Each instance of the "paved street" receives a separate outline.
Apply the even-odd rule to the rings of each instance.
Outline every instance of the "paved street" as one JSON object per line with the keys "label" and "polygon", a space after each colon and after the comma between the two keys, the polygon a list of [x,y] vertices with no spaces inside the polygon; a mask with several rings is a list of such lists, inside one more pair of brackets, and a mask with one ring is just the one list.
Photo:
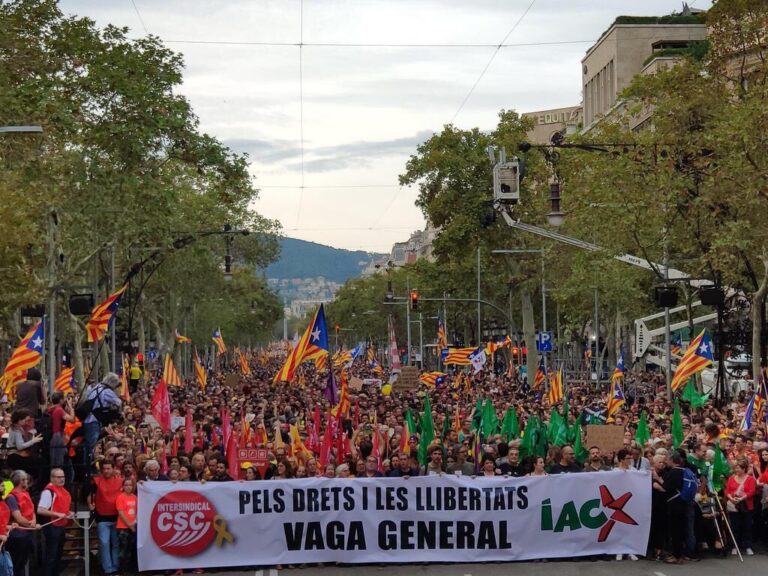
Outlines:
{"label": "paved street", "polygon": [[[298,569],[246,571],[233,570],[216,572],[205,572],[210,576],[329,576],[338,574],[342,576],[468,576],[507,576],[511,574],[518,576],[551,576],[554,570],[565,576],[616,576],[618,571],[623,576],[721,576],[727,572],[732,573],[736,571],[754,575],[764,574],[768,568],[768,555],[759,554],[740,563],[737,558],[715,559],[707,559],[701,562],[684,564],[679,566],[640,560],[636,562],[624,561],[620,563],[610,561],[558,562],[544,562],[468,564],[392,565],[360,565],[317,567]],[[78,572],[73,569],[66,572],[67,576],[75,576]]]}

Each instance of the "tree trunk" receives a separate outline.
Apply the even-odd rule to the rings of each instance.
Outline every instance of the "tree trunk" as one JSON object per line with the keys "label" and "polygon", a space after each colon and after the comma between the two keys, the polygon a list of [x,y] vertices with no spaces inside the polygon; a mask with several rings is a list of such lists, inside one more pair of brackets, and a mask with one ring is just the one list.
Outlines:
{"label": "tree trunk", "polygon": [[757,291],[753,294],[752,303],[752,358],[753,376],[756,386],[761,372],[761,310],[764,305],[765,296],[768,291],[768,253],[763,252],[761,259],[764,269],[764,273]]}
{"label": "tree trunk", "polygon": [[520,291],[524,340],[528,351],[527,358],[527,382],[532,386],[539,361],[536,346],[534,318],[534,309],[530,290],[522,287]]}

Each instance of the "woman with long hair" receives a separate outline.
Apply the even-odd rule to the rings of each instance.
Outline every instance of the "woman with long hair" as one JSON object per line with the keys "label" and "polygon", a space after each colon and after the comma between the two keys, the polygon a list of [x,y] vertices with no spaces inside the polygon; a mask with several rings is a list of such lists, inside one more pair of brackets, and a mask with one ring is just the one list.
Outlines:
{"label": "woman with long hair", "polygon": [[40,471],[44,463],[37,453],[36,445],[43,441],[43,436],[34,432],[34,418],[31,412],[25,409],[18,409],[13,412],[11,418],[11,425],[7,442],[8,455],[7,460],[8,467],[15,470],[23,470],[30,474],[30,481],[39,480]]}

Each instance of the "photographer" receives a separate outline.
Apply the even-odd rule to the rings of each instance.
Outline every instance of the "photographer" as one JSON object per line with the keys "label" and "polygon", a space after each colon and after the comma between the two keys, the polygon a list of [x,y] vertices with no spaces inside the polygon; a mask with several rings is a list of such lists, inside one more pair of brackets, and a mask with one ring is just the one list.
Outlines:
{"label": "photographer", "polygon": [[85,418],[83,424],[85,436],[87,458],[89,463],[93,463],[93,452],[101,434],[102,428],[119,419],[122,402],[115,391],[120,384],[120,377],[114,373],[108,373],[102,382],[88,388],[85,398],[85,403],[91,403],[90,412]]}

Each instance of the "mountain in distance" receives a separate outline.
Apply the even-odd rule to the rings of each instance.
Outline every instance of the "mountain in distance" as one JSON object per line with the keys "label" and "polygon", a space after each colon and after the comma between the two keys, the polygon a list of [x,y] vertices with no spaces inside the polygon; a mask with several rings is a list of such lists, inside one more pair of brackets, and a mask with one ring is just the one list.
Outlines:
{"label": "mountain in distance", "polygon": [[279,239],[281,250],[279,260],[270,265],[266,270],[267,277],[271,279],[290,279],[323,277],[332,282],[342,284],[349,278],[359,277],[363,269],[367,267],[373,258],[383,257],[385,255],[361,251],[353,251],[335,248],[312,242],[286,237]]}

